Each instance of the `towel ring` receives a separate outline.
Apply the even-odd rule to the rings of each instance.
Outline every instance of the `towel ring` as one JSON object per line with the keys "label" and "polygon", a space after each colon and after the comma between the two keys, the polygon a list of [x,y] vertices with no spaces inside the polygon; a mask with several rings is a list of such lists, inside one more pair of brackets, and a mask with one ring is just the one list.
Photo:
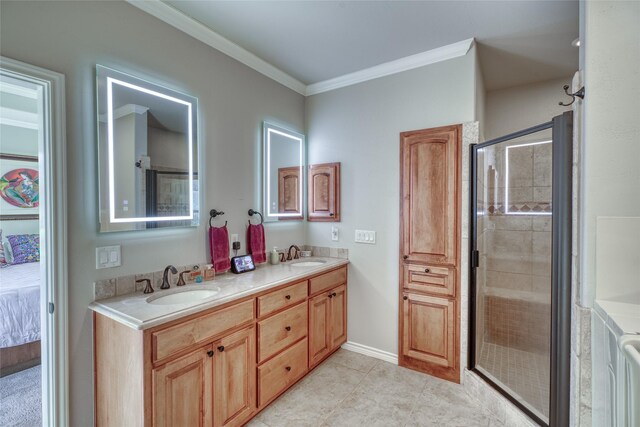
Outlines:
{"label": "towel ring", "polygon": [[[264,222],[263,215],[259,212],[253,209],[249,209],[248,214],[250,216],[254,216],[252,215],[256,214],[260,216],[260,224],[263,224]],[[249,224],[251,224],[251,222],[249,219]]]}
{"label": "towel ring", "polygon": [[[212,220],[218,216],[220,216],[226,214],[222,211],[218,211],[215,209],[213,209],[210,211],[210,215],[209,226],[212,227]],[[226,227],[228,222],[226,220],[224,226]]]}

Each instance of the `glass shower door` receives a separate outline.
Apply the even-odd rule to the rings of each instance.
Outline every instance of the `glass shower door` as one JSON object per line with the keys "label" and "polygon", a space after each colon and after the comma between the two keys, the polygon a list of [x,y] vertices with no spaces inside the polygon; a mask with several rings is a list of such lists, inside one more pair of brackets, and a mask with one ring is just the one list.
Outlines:
{"label": "glass shower door", "polygon": [[558,325],[552,308],[557,308],[554,275],[554,238],[553,234],[554,214],[554,140],[556,131],[553,121],[539,126],[476,146],[472,150],[472,234],[473,238],[471,279],[472,287],[472,369],[529,415],[543,425],[557,425],[550,422],[552,389],[556,386],[557,362],[554,330]]}

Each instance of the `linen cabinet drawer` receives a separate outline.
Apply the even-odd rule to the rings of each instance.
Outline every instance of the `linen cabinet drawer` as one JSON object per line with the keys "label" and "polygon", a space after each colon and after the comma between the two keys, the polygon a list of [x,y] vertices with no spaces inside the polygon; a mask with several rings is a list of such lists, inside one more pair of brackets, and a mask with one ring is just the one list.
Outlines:
{"label": "linen cabinet drawer", "polygon": [[159,331],[152,333],[153,360],[158,361],[198,343],[203,343],[217,336],[226,331],[251,321],[254,319],[254,299],[247,301],[198,317]]}
{"label": "linen cabinet drawer", "polygon": [[267,319],[258,322],[258,360],[260,363],[303,337],[307,336],[308,326],[308,320],[307,303],[304,302]]}
{"label": "linen cabinet drawer", "polygon": [[306,299],[308,291],[308,283],[306,280],[276,291],[275,291],[257,298],[258,310],[258,318],[277,311],[283,308],[294,305]]}
{"label": "linen cabinet drawer", "polygon": [[320,292],[333,288],[342,284],[346,283],[347,279],[347,270],[346,266],[341,268],[340,268],[316,277],[311,279],[310,280],[310,294],[314,295]]}
{"label": "linen cabinet drawer", "polygon": [[404,288],[408,290],[444,296],[455,297],[456,281],[456,277],[455,268],[451,268],[438,266],[409,264],[404,266]]}
{"label": "linen cabinet drawer", "polygon": [[307,366],[308,346],[307,339],[305,338],[258,368],[258,393],[259,397],[258,406],[260,407],[266,404],[300,378],[307,372]]}

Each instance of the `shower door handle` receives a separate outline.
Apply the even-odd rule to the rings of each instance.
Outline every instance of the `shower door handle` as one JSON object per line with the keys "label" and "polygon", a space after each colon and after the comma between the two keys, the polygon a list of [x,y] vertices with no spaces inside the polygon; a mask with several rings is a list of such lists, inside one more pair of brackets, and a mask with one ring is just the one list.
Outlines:
{"label": "shower door handle", "polygon": [[479,251],[475,250],[473,250],[471,254],[471,267],[474,268],[475,268],[479,267]]}

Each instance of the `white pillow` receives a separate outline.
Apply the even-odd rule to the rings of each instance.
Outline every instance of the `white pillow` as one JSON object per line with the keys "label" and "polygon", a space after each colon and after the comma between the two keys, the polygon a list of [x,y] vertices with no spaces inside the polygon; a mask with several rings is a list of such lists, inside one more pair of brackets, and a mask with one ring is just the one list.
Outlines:
{"label": "white pillow", "polygon": [[13,255],[12,248],[8,240],[3,239],[2,244],[4,251],[6,261],[9,265],[13,263]]}

